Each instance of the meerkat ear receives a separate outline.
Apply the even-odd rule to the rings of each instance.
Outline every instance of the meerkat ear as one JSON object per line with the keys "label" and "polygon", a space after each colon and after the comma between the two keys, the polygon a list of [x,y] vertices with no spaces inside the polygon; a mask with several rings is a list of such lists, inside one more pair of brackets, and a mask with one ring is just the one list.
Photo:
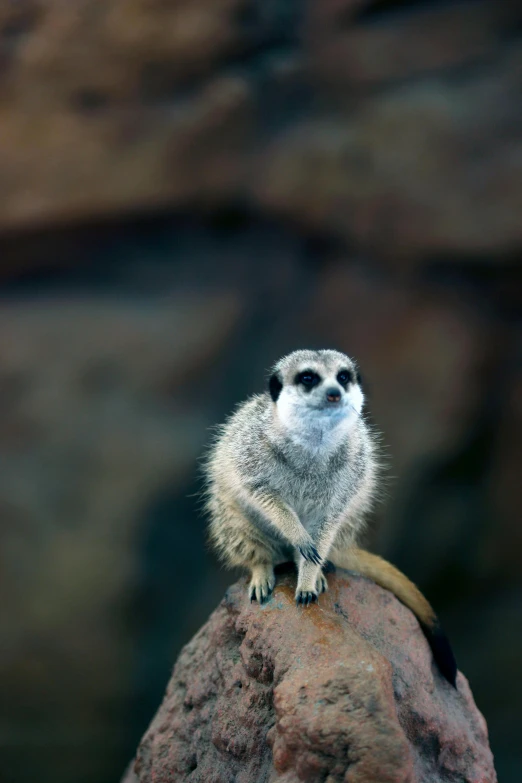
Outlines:
{"label": "meerkat ear", "polygon": [[277,400],[283,387],[283,384],[278,374],[274,373],[269,380],[269,390],[271,397],[274,402],[277,402]]}

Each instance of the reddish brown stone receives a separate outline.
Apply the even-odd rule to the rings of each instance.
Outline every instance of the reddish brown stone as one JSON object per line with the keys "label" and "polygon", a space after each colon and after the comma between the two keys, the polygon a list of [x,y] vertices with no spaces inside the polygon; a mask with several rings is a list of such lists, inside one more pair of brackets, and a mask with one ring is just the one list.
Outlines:
{"label": "reddish brown stone", "polygon": [[193,0],[183,3],[116,0],[101,4],[87,0],[71,3],[53,0],[43,5],[36,2],[9,3],[0,14],[0,228],[35,225],[45,221],[62,222],[160,203],[174,204],[202,195],[211,198],[227,189],[239,166],[245,127],[241,109],[248,106],[244,79],[219,73],[217,62],[236,53],[241,42],[234,20],[241,0]]}
{"label": "reddish brown stone", "polygon": [[492,783],[496,780],[485,721],[476,707],[466,678],[459,672],[456,691],[440,676],[415,617],[387,592],[367,580],[341,572],[330,577],[330,592],[307,611],[294,607],[292,575],[281,577],[272,599],[264,606],[249,603],[244,580],[230,588],[223,602],[180,655],[160,709],[140,744],[134,769],[125,780],[146,783],[156,781],[236,783],[319,781],[356,783],[448,783],[457,779],[463,783]]}

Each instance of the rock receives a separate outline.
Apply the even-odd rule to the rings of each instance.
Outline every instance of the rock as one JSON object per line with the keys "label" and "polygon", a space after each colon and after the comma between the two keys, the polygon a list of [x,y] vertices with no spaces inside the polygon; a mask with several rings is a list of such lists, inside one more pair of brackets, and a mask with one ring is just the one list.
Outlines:
{"label": "rock", "polygon": [[243,77],[220,72],[217,63],[236,54],[240,42],[235,17],[241,0],[203,0],[177,3],[142,0],[110,0],[102,5],[83,0],[71,4],[56,0],[44,3],[27,0],[0,9],[0,203],[0,226],[27,226],[47,221],[62,222],[167,202],[174,205],[201,193],[216,197],[235,183],[246,125],[240,116],[249,105]]}
{"label": "rock", "polygon": [[[440,78],[407,82],[370,96],[355,110],[342,96],[337,100],[342,112],[315,117],[283,131],[262,154],[262,161],[253,187],[259,203],[321,232],[339,237],[379,259],[414,262],[431,257],[452,258],[452,254],[489,256],[514,253],[522,244],[519,214],[522,207],[521,145],[519,129],[522,123],[522,112],[518,98],[522,84],[519,50],[514,50],[493,67],[459,80]],[[503,141],[497,147],[500,132]]]}
{"label": "rock", "polygon": [[230,0],[180,0],[173,2],[142,0],[108,0],[104,3],[23,0],[0,8],[0,232],[170,206],[182,210],[242,202],[258,213],[271,212],[317,231],[334,234],[379,258],[416,260],[431,256],[514,254],[522,245],[521,105],[520,8],[511,1],[444,4],[432,10],[415,6],[383,18],[376,3],[335,0],[290,5],[279,0],[267,4]]}
{"label": "rock", "polygon": [[492,783],[496,780],[485,721],[475,705],[466,677],[459,672],[456,691],[446,682],[435,667],[429,647],[414,616],[389,593],[362,577],[340,571],[329,577],[330,591],[308,610],[295,609],[293,574],[280,576],[273,598],[264,606],[248,603],[245,579],[230,588],[220,606],[181,653],[170,680],[164,700],[138,748],[134,770],[127,773],[126,783],[158,780],[197,783],[255,783],[259,781],[379,783]]}

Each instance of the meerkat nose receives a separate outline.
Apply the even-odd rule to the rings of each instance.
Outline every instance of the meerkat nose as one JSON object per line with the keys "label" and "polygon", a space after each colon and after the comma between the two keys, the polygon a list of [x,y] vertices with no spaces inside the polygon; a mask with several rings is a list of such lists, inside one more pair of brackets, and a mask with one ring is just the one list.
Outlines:
{"label": "meerkat nose", "polygon": [[341,393],[339,389],[333,387],[326,390],[326,397],[328,402],[339,402],[341,398]]}

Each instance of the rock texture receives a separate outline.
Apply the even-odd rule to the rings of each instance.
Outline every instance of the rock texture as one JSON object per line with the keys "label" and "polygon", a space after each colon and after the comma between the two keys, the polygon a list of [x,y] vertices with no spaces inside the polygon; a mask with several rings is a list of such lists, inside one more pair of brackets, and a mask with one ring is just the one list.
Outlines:
{"label": "rock texture", "polygon": [[308,610],[297,610],[293,602],[294,576],[281,576],[272,599],[264,606],[248,603],[245,580],[233,586],[205,626],[183,650],[174,669],[164,701],[140,745],[134,767],[127,773],[126,782],[172,781],[198,783],[296,783],[300,781],[336,783],[492,783],[496,780],[485,721],[476,707],[466,678],[459,672],[456,691],[437,672],[427,644],[413,615],[388,592],[360,577],[341,572],[329,577],[330,591]]}
{"label": "rock texture", "polygon": [[381,9],[394,3],[313,0],[309,3],[261,2],[254,0],[108,0],[101,4],[88,0],[20,0],[0,8],[0,228],[19,227],[162,205],[181,207],[244,199],[255,208],[274,210],[395,260],[401,256],[492,251],[510,253],[522,244],[521,102],[522,72],[518,31],[522,13],[513,1],[423,4],[412,13],[389,20]]}

